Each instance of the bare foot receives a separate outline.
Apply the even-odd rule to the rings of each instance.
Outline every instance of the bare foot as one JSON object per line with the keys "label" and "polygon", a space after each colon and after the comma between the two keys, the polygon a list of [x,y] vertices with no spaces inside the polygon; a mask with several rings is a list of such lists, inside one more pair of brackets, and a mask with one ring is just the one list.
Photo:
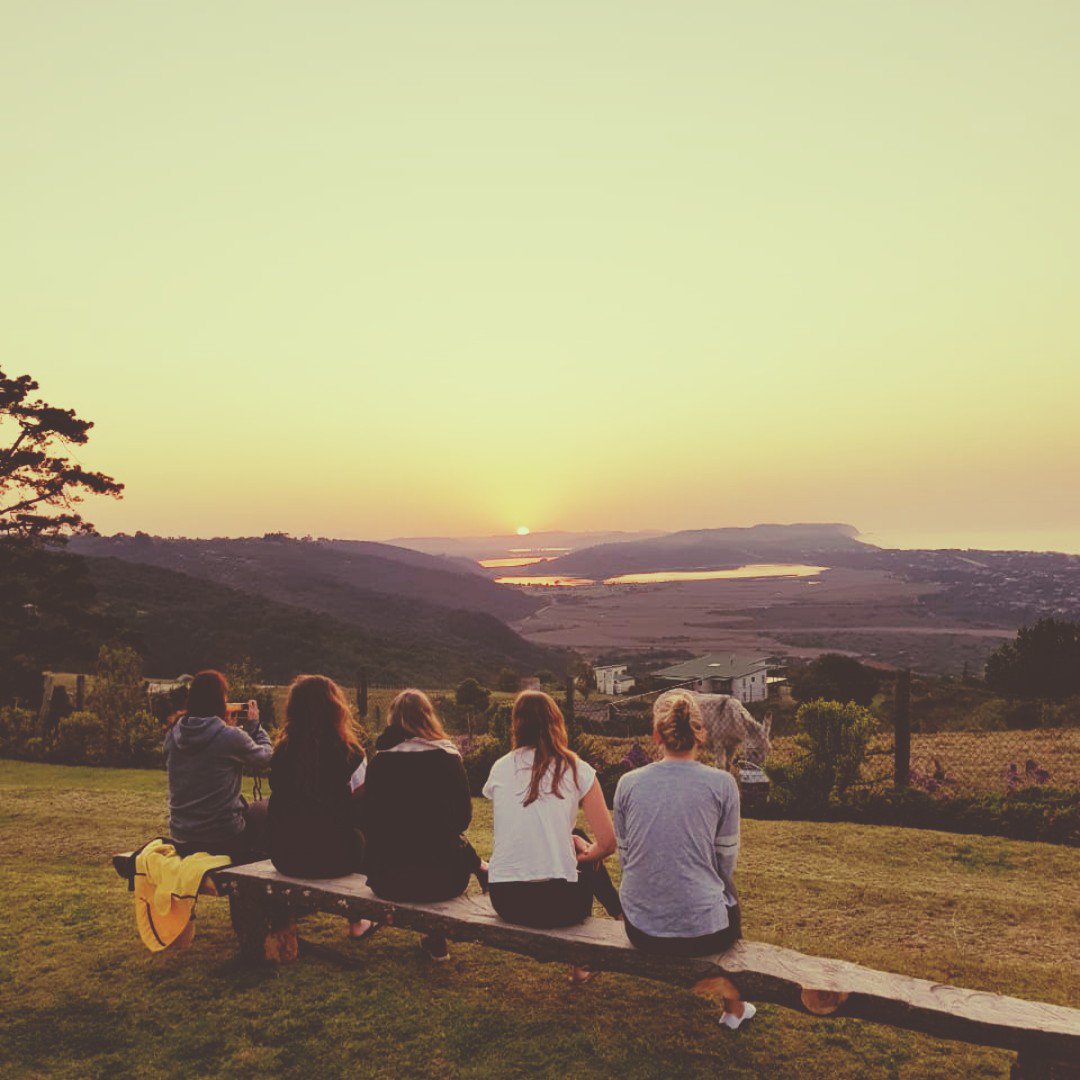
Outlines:
{"label": "bare foot", "polygon": [[349,934],[349,938],[353,940],[360,940],[370,935],[376,929],[377,924],[370,920],[366,919],[361,919],[354,922],[350,922]]}
{"label": "bare foot", "polygon": [[571,973],[569,977],[569,981],[573,986],[577,986],[585,984],[595,977],[596,973],[592,969],[582,966],[576,966],[571,968]]}

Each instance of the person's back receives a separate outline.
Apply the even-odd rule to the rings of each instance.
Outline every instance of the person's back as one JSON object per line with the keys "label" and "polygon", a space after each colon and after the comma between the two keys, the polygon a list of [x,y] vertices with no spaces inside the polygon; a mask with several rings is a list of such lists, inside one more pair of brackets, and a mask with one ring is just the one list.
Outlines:
{"label": "person's back", "polygon": [[[688,692],[678,691],[661,696],[654,705],[653,733],[663,758],[621,777],[614,800],[614,822],[622,870],[620,893],[627,937],[635,947],[652,953],[682,957],[711,955],[729,950],[741,937],[741,916],[733,879],[739,849],[740,805],[738,786],[732,774],[698,763],[693,756],[704,744],[706,734],[698,704]],[[724,998],[723,1026],[735,1029],[757,1012],[752,1004],[733,996]]]}
{"label": "person's back", "polygon": [[622,872],[620,895],[627,922],[649,936],[669,938],[693,938],[717,933],[729,926],[729,910],[737,900],[730,877],[739,840],[739,794],[733,775],[692,760],[665,759],[628,773],[620,781],[616,795],[614,814]]}
{"label": "person's back", "polygon": [[[448,738],[429,698],[422,692],[411,688],[397,695],[390,705],[387,727],[376,742],[376,753],[367,771],[364,814],[367,849],[365,868],[370,888],[382,898],[403,902],[442,902],[464,894],[474,873],[486,889],[486,867],[464,834],[472,818],[472,804],[466,772],[458,749]],[[430,959],[443,962],[450,957],[444,935],[432,932],[421,939],[421,948]]]}
{"label": "person's back", "polygon": [[[494,840],[489,872],[492,907],[504,921],[537,928],[559,928],[581,923],[590,916],[595,898],[615,917],[620,914],[618,895],[602,861],[616,849],[611,819],[594,768],[569,750],[564,716],[553,698],[539,691],[524,691],[516,697],[511,716],[513,750],[494,763],[482,793],[492,802]],[[597,838],[593,841],[575,826],[580,808]],[[578,983],[592,976],[587,968],[575,965],[571,979]]]}
{"label": "person's back", "polygon": [[261,727],[256,710],[245,729],[227,723],[227,686],[219,672],[201,672],[189,688],[188,713],[180,717],[167,732],[163,747],[168,778],[170,838],[183,845],[225,854],[240,854],[240,842],[251,823],[252,816],[240,792],[244,769],[261,774],[268,768],[272,751],[269,737]]}
{"label": "person's back", "polygon": [[458,751],[447,740],[412,738],[401,727],[388,727],[376,744],[377,752],[369,768],[365,795],[368,848],[368,873],[377,879],[386,871],[408,864],[458,862],[459,838],[471,822],[472,804],[463,763]]}
{"label": "person's back", "polygon": [[495,762],[483,790],[484,796],[493,802],[494,840],[489,873],[491,883],[561,880],[577,883],[579,876],[579,866],[573,834],[580,804],[595,782],[595,769],[578,758],[575,769],[566,768],[560,778],[557,791],[553,786],[554,763],[549,765],[543,776],[534,800],[526,804],[536,753],[534,747],[520,747]]}
{"label": "person's back", "polygon": [[359,827],[359,810],[352,797],[351,782],[364,767],[364,756],[344,746],[325,747],[319,755],[314,769],[309,772],[301,754],[286,743],[275,749],[270,771],[269,830],[269,856],[276,869],[291,876],[317,878],[337,877],[361,870],[363,843],[356,833]]}

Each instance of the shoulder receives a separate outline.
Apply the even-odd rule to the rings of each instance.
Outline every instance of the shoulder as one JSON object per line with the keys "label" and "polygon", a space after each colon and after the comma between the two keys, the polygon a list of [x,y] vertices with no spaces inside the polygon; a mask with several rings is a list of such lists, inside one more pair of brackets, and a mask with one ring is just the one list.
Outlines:
{"label": "shoulder", "polygon": [[588,761],[571,751],[571,759],[577,769],[587,774],[595,775],[596,770]]}
{"label": "shoulder", "polygon": [[502,774],[508,772],[513,772],[517,766],[517,759],[515,751],[511,751],[496,760],[491,767],[491,775]]}
{"label": "shoulder", "polygon": [[710,786],[720,795],[737,799],[739,794],[738,784],[733,774],[726,770],[699,763]]}

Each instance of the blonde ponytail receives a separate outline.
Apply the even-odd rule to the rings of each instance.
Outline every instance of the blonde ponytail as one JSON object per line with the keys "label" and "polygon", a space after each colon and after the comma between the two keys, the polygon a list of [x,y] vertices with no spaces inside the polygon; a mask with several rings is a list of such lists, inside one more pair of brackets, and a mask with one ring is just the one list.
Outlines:
{"label": "blonde ponytail", "polygon": [[703,740],[705,732],[700,709],[694,698],[687,691],[675,691],[664,695],[655,702],[653,729],[661,744],[672,753],[684,753],[693,749]]}

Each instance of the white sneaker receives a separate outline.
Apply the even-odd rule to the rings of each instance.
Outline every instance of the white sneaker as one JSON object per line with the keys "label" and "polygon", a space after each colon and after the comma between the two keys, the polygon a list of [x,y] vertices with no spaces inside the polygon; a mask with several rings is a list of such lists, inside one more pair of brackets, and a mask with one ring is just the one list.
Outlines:
{"label": "white sneaker", "polygon": [[723,1026],[725,1026],[733,1031],[738,1029],[742,1023],[753,1018],[756,1014],[756,1008],[751,1002],[745,1002],[742,1016],[738,1017],[731,1013],[725,1012],[719,1022]]}

